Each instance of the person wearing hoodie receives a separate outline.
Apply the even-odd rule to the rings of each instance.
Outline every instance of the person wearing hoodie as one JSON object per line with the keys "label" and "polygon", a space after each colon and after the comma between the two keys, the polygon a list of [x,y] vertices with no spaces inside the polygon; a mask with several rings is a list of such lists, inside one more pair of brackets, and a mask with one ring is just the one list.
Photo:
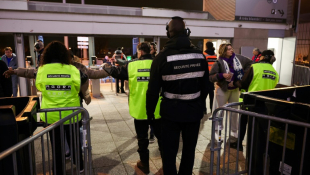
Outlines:
{"label": "person wearing hoodie", "polygon": [[[162,118],[162,145],[163,149],[162,153],[163,167],[164,174],[171,175],[183,174],[185,175],[192,174],[195,156],[195,150],[200,126],[200,122],[204,115],[204,106],[208,90],[208,79],[209,75],[208,66],[205,57],[200,50],[191,43],[189,36],[191,30],[185,28],[185,23],[181,17],[173,17],[166,27],[168,40],[165,45],[163,50],[161,50],[152,63],[146,99],[146,107],[148,119],[154,121],[154,112],[156,108],[160,92],[162,99],[160,107],[160,114]],[[180,138],[182,133],[183,145],[181,162],[178,174],[176,167],[176,158],[179,146]]]}
{"label": "person wearing hoodie", "polygon": [[[7,66],[9,70],[13,70],[17,68],[18,67],[18,63],[16,54],[14,53],[12,53],[12,49],[11,47],[7,47],[4,49],[5,53],[4,55],[3,55],[1,60],[4,61]],[[13,96],[14,97],[18,96],[17,95],[18,89],[17,85],[18,87],[18,77],[15,75],[13,75],[11,79],[12,79]]]}
{"label": "person wearing hoodie", "polygon": [[[210,72],[211,70],[212,65],[216,62],[217,58],[217,56],[214,51],[215,51],[215,48],[213,47],[213,43],[209,41],[206,44],[207,51],[206,49],[203,53],[205,56],[208,63],[208,68]],[[210,83],[209,92],[208,92],[210,104],[211,113],[212,111],[214,96],[214,89],[215,91],[214,83]],[[206,108],[205,110],[205,114],[207,112]]]}
{"label": "person wearing hoodie", "polygon": [[129,88],[129,96],[128,94],[129,102],[129,110],[130,114],[134,119],[134,123],[138,141],[138,152],[141,160],[137,162],[137,167],[146,174],[150,173],[149,164],[149,152],[148,148],[149,142],[148,135],[149,125],[153,126],[154,133],[158,141],[159,150],[161,151],[162,144],[160,131],[161,125],[161,121],[159,113],[159,96],[156,103],[157,104],[156,113],[154,109],[153,114],[155,119],[151,122],[148,121],[147,113],[145,108],[146,102],[146,91],[147,91],[150,73],[150,68],[153,60],[150,51],[150,44],[147,42],[142,42],[137,46],[138,59],[133,60],[124,62],[120,59],[116,60],[112,58],[112,61],[117,64],[121,64],[124,66],[111,66],[107,64],[103,64],[103,69],[107,71],[112,77],[121,79],[128,80]]}
{"label": "person wearing hoodie", "polygon": [[[217,61],[213,65],[211,69],[209,78],[211,82],[216,83],[214,105],[213,110],[216,107],[221,107],[227,103],[238,102],[239,100],[239,88],[234,85],[234,81],[238,81],[242,79],[245,71],[250,68],[251,64],[253,63],[251,59],[240,55],[236,55],[233,50],[231,44],[221,44],[219,48],[219,57]],[[230,143],[232,144],[237,141],[238,135],[238,119],[237,113],[231,113],[232,117],[231,124],[231,139]],[[217,122],[215,127],[216,131],[222,128],[218,128]],[[238,108],[236,105],[234,108]],[[223,115],[219,117],[223,117]],[[216,138],[218,137],[216,134]],[[217,133],[219,132],[214,132]]]}

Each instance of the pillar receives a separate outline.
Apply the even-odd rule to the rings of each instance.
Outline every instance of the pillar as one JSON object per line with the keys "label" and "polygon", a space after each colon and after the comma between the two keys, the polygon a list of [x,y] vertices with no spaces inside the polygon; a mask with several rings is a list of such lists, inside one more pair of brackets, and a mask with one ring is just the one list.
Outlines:
{"label": "pillar", "polygon": [[[24,41],[23,34],[17,33],[19,34],[14,34],[15,49],[17,57],[18,65],[18,67],[25,68],[26,68],[25,58]],[[20,96],[29,96],[30,94],[29,82],[28,82],[26,78],[19,77],[19,88]]]}
{"label": "pillar", "polygon": [[[88,44],[89,42],[88,49],[89,54],[88,52],[89,56],[88,54],[89,60],[89,66],[92,66],[93,64],[91,58],[93,56],[95,56],[95,48],[94,37],[88,37]],[[86,50],[86,54],[85,57],[87,54],[87,49],[84,50]]]}
{"label": "pillar", "polygon": [[34,44],[36,40],[35,41],[35,36],[31,35],[30,37],[29,35],[29,41],[30,51],[30,55],[32,58],[32,63],[34,63],[30,66],[32,67],[36,67],[36,62],[37,58],[36,60],[36,55],[34,51]]}
{"label": "pillar", "polygon": [[69,47],[68,36],[64,36],[64,44],[68,50]]}
{"label": "pillar", "polygon": [[153,41],[157,43],[157,53],[159,53],[160,49],[160,37],[153,37]]}

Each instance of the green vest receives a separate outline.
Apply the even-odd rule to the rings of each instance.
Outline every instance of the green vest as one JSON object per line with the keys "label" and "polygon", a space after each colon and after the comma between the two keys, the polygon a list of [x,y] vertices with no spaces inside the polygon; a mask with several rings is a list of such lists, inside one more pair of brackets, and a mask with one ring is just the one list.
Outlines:
{"label": "green vest", "polygon": [[[128,64],[129,96],[129,109],[130,115],[134,118],[138,120],[147,120],[146,105],[146,94],[148,87],[150,75],[150,70],[152,62],[152,60],[151,60],[145,59],[147,60],[140,60],[131,62]],[[157,119],[161,118],[159,114],[160,106],[160,100],[159,98],[156,108],[154,115],[155,115],[155,119]]]}
{"label": "green vest", "polygon": [[[80,105],[79,90],[80,92],[80,73],[78,69],[72,65],[68,65],[57,63],[48,64],[39,67],[36,78],[36,86],[38,90],[42,92],[42,98],[41,109],[51,108],[72,107],[79,107]],[[45,113],[40,113],[41,120],[49,124],[57,122],[60,118],[59,112],[47,112],[47,122],[45,117]],[[65,117],[72,113],[72,111],[61,111],[61,118]],[[67,121],[63,124],[69,124],[71,121]],[[80,114],[78,120],[82,120]],[[73,118],[71,122],[73,124]],[[76,122],[76,116],[75,119]]]}
{"label": "green vest", "polygon": [[275,88],[278,83],[279,79],[279,75],[278,74],[271,64],[267,63],[257,63],[252,65],[253,71],[253,78],[251,83],[248,89],[248,92],[266,90]]}
{"label": "green vest", "polygon": [[[250,92],[266,90],[275,88],[279,80],[279,76],[278,74],[271,64],[267,63],[257,63],[252,65],[253,71],[253,78],[250,85],[248,89],[248,92]],[[243,102],[243,98],[239,98],[239,102]]]}

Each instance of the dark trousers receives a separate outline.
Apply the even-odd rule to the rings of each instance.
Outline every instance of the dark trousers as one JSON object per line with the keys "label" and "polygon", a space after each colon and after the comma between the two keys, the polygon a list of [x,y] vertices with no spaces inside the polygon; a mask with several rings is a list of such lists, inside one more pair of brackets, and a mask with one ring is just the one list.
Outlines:
{"label": "dark trousers", "polygon": [[241,115],[240,122],[241,122],[240,125],[239,131],[240,133],[239,144],[241,147],[242,143],[242,142],[245,136],[247,123],[248,123],[248,116],[246,115]]}
{"label": "dark trousers", "polygon": [[[163,153],[162,151],[163,159],[163,170],[165,175],[191,175],[193,168],[195,156],[195,150],[197,142],[199,131],[200,124],[200,120],[196,122],[175,122],[168,120],[162,119],[162,123]],[[180,133],[182,133],[183,145],[182,155],[180,167],[178,174],[176,168],[176,158],[179,146],[180,138]]]}
{"label": "dark trousers", "polygon": [[[71,124],[72,136],[72,148],[73,146],[72,150],[70,146],[71,145],[70,126],[71,125],[64,125],[64,133],[66,136],[67,141],[70,148],[71,154],[72,155],[73,153],[73,163],[76,165],[77,160],[75,154],[76,152],[79,157],[79,160],[80,170],[84,170],[84,166],[81,147],[80,143],[78,148],[77,143],[78,142],[79,142],[77,135],[80,135],[79,128],[77,130],[77,123],[75,124]],[[65,164],[64,160],[62,158],[62,154],[65,155],[65,142],[63,142],[64,146],[64,150],[62,150],[61,145],[61,133],[60,126],[54,129],[55,137],[55,150],[53,149],[53,132],[51,131],[49,132],[50,136],[51,143],[52,147],[52,151],[54,154],[54,150],[55,151],[56,169],[56,173],[54,172],[54,168],[51,170],[53,170],[53,174],[58,175],[63,175],[63,168],[66,169],[63,166],[63,162]],[[76,139],[76,144],[74,144],[74,136],[73,131],[75,134]],[[79,122],[79,127],[82,127],[81,122]],[[75,132],[73,126],[73,125],[75,125]]]}
{"label": "dark trousers", "polygon": [[124,90],[124,80],[120,79],[117,79],[116,80],[116,92],[119,92],[120,88],[119,87],[119,80],[121,81],[121,90]]}
{"label": "dark trousers", "polygon": [[[148,148],[149,142],[148,132],[149,128],[149,121],[147,120],[137,120],[135,119],[134,121],[136,133],[137,133],[138,145],[138,151],[140,158],[140,160],[144,163],[148,164],[149,162],[149,152]],[[156,119],[152,124],[154,129],[154,133],[158,141],[159,150],[161,150],[162,141],[161,136],[161,119]]]}
{"label": "dark trousers", "polygon": [[214,96],[214,89],[213,89],[208,92],[210,104],[211,113],[212,111],[213,104]]}
{"label": "dark trousers", "polygon": [[150,137],[154,137],[154,130],[152,125],[150,125]]}

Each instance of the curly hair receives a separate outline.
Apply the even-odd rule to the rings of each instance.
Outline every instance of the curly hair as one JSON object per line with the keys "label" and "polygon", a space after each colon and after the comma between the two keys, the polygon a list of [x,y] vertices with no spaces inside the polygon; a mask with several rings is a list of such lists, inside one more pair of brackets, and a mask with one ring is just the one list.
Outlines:
{"label": "curly hair", "polygon": [[70,53],[62,42],[57,41],[53,41],[47,45],[44,49],[40,63],[40,66],[42,66],[46,64],[52,63],[71,64],[71,57]]}
{"label": "curly hair", "polygon": [[222,57],[226,57],[226,53],[228,49],[228,46],[233,46],[229,43],[227,44],[221,44],[219,48],[219,56]]}
{"label": "curly hair", "polygon": [[138,50],[142,50],[143,51],[147,54],[151,53],[150,52],[150,43],[148,42],[141,42],[143,43],[139,43],[137,47]]}

